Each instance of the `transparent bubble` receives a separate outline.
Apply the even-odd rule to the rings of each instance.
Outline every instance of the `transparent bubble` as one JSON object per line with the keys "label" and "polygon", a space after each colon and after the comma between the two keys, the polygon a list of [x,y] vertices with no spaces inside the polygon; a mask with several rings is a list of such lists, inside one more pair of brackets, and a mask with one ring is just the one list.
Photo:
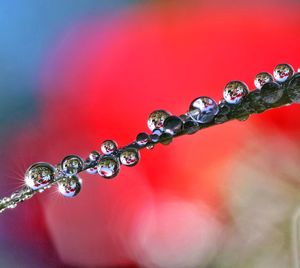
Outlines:
{"label": "transparent bubble", "polygon": [[100,154],[96,151],[92,151],[89,155],[88,160],[92,162],[94,162],[98,160],[99,160],[100,156]]}
{"label": "transparent bubble", "polygon": [[146,145],[149,141],[150,139],[148,134],[144,132],[140,133],[139,133],[136,138],[136,143],[141,146]]}
{"label": "transparent bubble", "polygon": [[36,163],[29,167],[25,174],[25,184],[33,190],[37,190],[42,188],[48,185],[52,182],[54,181],[54,174],[55,170],[54,167],[47,163],[41,162],[37,163]]}
{"label": "transparent bubble", "polygon": [[79,194],[79,193],[81,189],[82,181],[78,176],[74,175],[68,178],[65,178],[57,183],[59,192],[65,197],[74,197]]}
{"label": "transparent bubble", "polygon": [[101,150],[104,154],[108,155],[112,153],[117,150],[117,143],[115,141],[111,140],[108,140],[104,141],[101,145]]}
{"label": "transparent bubble", "polygon": [[164,121],[163,128],[164,126],[164,131],[169,134],[174,135],[180,132],[183,128],[183,122],[181,118],[177,116],[170,116]]}
{"label": "transparent bubble", "polygon": [[148,128],[152,131],[157,128],[162,128],[163,126],[164,121],[171,115],[170,113],[164,110],[157,110],[153,112],[152,112],[149,117],[148,120],[147,125],[148,123]]}
{"label": "transparent bubble", "polygon": [[249,92],[248,88],[246,84],[240,81],[230,81],[225,87],[223,94],[223,96],[226,102],[230,104],[236,104],[240,102],[248,93]]}
{"label": "transparent bubble", "polygon": [[111,178],[115,177],[119,172],[120,166],[118,159],[112,156],[103,156],[100,160],[97,166],[98,173],[101,177],[108,178],[108,179]]}
{"label": "transparent bubble", "polygon": [[283,95],[284,91],[277,83],[271,82],[270,83],[266,83],[261,89],[261,93],[262,99],[265,103],[272,104],[273,104],[280,100]]}
{"label": "transparent bubble", "polygon": [[69,155],[64,158],[61,163],[62,169],[62,170],[67,176],[71,176],[76,174],[83,170],[84,163],[82,159],[78,156],[74,155]]}
{"label": "transparent bubble", "polygon": [[283,82],[285,81],[293,75],[294,73],[293,67],[288,64],[278,64],[275,68],[273,73],[274,77],[277,82]]}
{"label": "transparent bubble", "polygon": [[254,80],[254,84],[257,89],[261,89],[263,85],[269,82],[272,82],[273,80],[273,79],[272,75],[266,72],[262,72],[258,74],[257,74]]}
{"label": "transparent bubble", "polygon": [[217,103],[212,99],[208,97],[199,97],[192,101],[192,102],[189,108],[189,113],[188,113],[191,118],[197,122],[202,123],[206,123],[211,122],[216,114],[218,113],[219,109]]}
{"label": "transparent bubble", "polygon": [[133,148],[126,148],[125,150],[121,152],[119,157],[121,164],[125,165],[126,166],[134,166],[139,162],[140,156],[139,151],[137,149]]}

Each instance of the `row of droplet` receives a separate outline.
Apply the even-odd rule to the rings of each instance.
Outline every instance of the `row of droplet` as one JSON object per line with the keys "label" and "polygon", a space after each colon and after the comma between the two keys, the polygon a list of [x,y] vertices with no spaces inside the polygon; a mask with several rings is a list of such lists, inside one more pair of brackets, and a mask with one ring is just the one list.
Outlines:
{"label": "row of droplet", "polygon": [[101,145],[102,156],[97,150],[91,152],[85,162],[81,157],[74,155],[68,155],[55,167],[47,163],[42,162],[36,163],[29,167],[25,174],[25,184],[33,190],[36,191],[42,191],[54,183],[57,183],[58,190],[64,197],[74,197],[81,191],[82,180],[77,174],[85,169],[90,174],[94,174],[98,173],[101,177],[108,179],[115,177],[119,172],[121,164],[127,166],[133,166],[138,163],[140,156],[139,151],[135,148],[130,148],[130,147],[118,150],[116,142],[112,140],[106,140]]}
{"label": "row of droplet", "polygon": [[[164,110],[157,110],[151,113],[147,123],[151,133],[150,135],[144,132],[138,134],[134,143],[124,148],[118,149],[116,142],[112,140],[106,140],[101,145],[101,154],[97,151],[91,152],[85,162],[80,156],[72,155],[66,156],[56,168],[47,163],[36,163],[29,167],[25,174],[25,184],[35,191],[42,191],[54,183],[57,183],[58,189],[61,194],[66,197],[74,197],[80,192],[82,183],[78,173],[84,170],[90,174],[98,174],[102,177],[108,179],[115,177],[119,173],[120,165],[131,166],[135,166],[138,162],[140,158],[139,149],[144,148],[152,149],[155,143],[169,144],[176,135],[181,133],[186,128],[189,135],[196,131],[199,125],[212,122],[219,113],[220,107],[212,98],[204,96],[196,98],[192,101],[186,114],[179,116],[175,116]],[[254,82],[256,89],[260,90],[267,83],[273,82],[282,83],[295,74],[293,68],[287,64],[279,64],[274,69],[273,76],[267,72],[263,72],[256,75]],[[240,81],[231,81],[224,87],[223,98],[219,103],[226,103],[229,105],[238,105],[249,92],[248,86],[244,83]],[[194,131],[191,126],[195,126]]]}
{"label": "row of droplet", "polygon": [[[150,140],[151,142],[155,143],[159,141],[162,143],[167,144],[171,141],[173,136],[179,133],[184,129],[188,131],[188,135],[199,129],[198,127],[202,124],[210,123],[214,120],[218,123],[223,123],[227,117],[223,115],[230,111],[231,107],[240,103],[249,93],[249,88],[244,82],[235,80],[236,81],[230,81],[225,87],[223,93],[223,98],[218,105],[212,98],[205,96],[198,97],[191,102],[187,113],[178,117],[171,115],[168,111],[162,110],[157,110],[151,113],[148,119],[148,127],[153,133],[149,136],[144,133],[139,134],[136,141],[142,145]],[[293,68],[288,64],[279,64],[274,68],[273,76],[266,72],[262,72],[256,75],[254,82],[256,89],[260,91],[266,83],[270,83],[269,84],[277,82],[277,84],[279,89],[279,84],[284,82],[288,79],[293,76],[294,72]],[[246,118],[240,118],[240,120],[244,120]],[[223,111],[219,111],[221,107]],[[195,129],[191,127],[195,125]]]}

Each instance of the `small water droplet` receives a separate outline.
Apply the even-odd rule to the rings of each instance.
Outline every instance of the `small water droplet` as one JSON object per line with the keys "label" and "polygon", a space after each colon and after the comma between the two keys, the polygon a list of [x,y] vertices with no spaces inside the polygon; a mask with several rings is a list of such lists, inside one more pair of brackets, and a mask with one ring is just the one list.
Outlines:
{"label": "small water droplet", "polygon": [[147,133],[143,132],[141,133],[139,133],[136,138],[136,143],[141,146],[146,145],[150,140],[149,135]]}
{"label": "small water droplet", "polygon": [[92,162],[94,162],[98,160],[99,160],[100,156],[99,152],[95,151],[92,151],[89,155],[88,160]]}

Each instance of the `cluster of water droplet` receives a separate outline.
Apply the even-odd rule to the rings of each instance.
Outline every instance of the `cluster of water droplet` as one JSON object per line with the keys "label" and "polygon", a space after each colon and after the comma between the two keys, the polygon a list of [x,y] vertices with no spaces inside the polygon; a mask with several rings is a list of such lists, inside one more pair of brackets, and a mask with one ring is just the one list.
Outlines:
{"label": "cluster of water droplet", "polygon": [[[119,173],[121,165],[130,167],[134,166],[139,162],[140,156],[139,150],[143,148],[152,149],[157,142],[166,145],[171,143],[174,137],[185,134],[192,134],[202,128],[211,124],[220,124],[234,118],[230,117],[230,112],[235,110],[237,106],[243,111],[241,104],[243,104],[245,111],[258,112],[262,111],[270,107],[281,99],[284,93],[284,88],[283,83],[289,80],[289,87],[296,89],[287,93],[291,102],[300,102],[300,72],[294,76],[294,70],[289,64],[279,64],[274,68],[273,76],[266,72],[262,72],[256,75],[254,82],[256,89],[250,92],[248,86],[243,82],[234,80],[226,84],[223,93],[223,98],[218,104],[210,97],[202,96],[197,98],[192,101],[187,112],[179,116],[172,115],[170,112],[163,110],[157,110],[151,113],[148,119],[147,124],[151,132],[150,134],[143,132],[138,134],[134,142],[120,149],[114,140],[105,140],[100,147],[101,153],[93,150],[85,161],[77,155],[70,155],[64,158],[61,163],[54,167],[47,163],[37,163],[32,165],[25,173],[25,184],[32,191],[42,191],[53,184],[57,184],[59,192],[66,197],[74,197],[81,191],[82,180],[78,177],[78,173],[84,170],[90,174],[97,174],[106,179],[110,179],[115,177]],[[248,112],[236,117],[235,118],[242,121],[247,119],[250,113]],[[249,102],[243,101],[248,98]],[[2,202],[8,202],[3,199]]]}

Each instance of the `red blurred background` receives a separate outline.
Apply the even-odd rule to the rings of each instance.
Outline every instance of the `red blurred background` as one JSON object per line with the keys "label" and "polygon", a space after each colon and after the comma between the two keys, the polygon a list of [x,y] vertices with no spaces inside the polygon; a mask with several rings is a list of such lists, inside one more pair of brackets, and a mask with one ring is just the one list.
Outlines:
{"label": "red blurred background", "polygon": [[[47,191],[1,217],[1,267],[135,267],[284,267],[290,267],[292,257],[290,223],[298,204],[299,170],[299,106],[293,105],[254,116],[245,122],[232,122],[199,132],[195,135],[177,139],[169,146],[157,146],[154,150],[142,152],[141,162],[134,168],[123,168],[116,179],[110,181],[82,173],[83,187],[81,194],[75,199],[65,200],[54,191]],[[132,142],[138,132],[146,130],[147,117],[154,109],[166,109],[175,114],[186,112],[191,100],[203,94],[220,100],[224,85],[230,80],[243,80],[252,88],[255,74],[262,71],[272,72],[277,63],[287,62],[297,69],[300,61],[299,3],[293,2],[242,2],[236,5],[230,2],[176,1],[150,1],[119,8],[99,17],[96,12],[86,14],[58,31],[48,43],[34,77],[38,90],[34,92],[32,100],[37,105],[32,115],[18,123],[3,135],[1,168],[3,195],[21,185],[23,173],[30,164],[37,161],[57,163],[66,155],[74,153],[84,157],[92,150],[98,149],[102,140],[115,139],[120,146]],[[23,110],[32,107],[30,103]]]}

